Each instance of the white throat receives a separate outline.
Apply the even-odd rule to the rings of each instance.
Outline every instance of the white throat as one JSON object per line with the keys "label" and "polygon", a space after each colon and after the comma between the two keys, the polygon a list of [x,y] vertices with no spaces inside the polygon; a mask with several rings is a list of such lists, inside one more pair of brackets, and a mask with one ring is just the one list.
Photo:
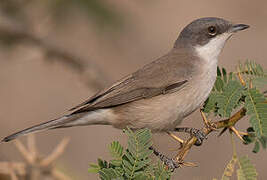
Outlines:
{"label": "white throat", "polygon": [[231,36],[231,33],[224,33],[212,39],[206,44],[203,46],[199,46],[195,47],[195,49],[199,57],[206,61],[208,63],[216,63],[217,65],[218,57],[223,48],[225,43],[230,36]]}

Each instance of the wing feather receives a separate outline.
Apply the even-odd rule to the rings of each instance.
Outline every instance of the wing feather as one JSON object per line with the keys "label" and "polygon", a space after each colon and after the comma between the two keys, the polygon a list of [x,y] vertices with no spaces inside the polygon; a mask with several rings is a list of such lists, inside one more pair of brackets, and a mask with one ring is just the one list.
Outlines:
{"label": "wing feather", "polygon": [[[93,96],[86,101],[71,109],[73,111],[72,114],[103,108],[107,108],[127,103],[141,99],[145,98],[149,98],[157,95],[169,93],[177,91],[184,87],[190,79],[195,71],[194,64],[190,59],[193,59],[186,54],[170,53],[149,64],[132,74],[115,83],[110,87],[103,90]],[[188,61],[179,61],[179,58],[182,56],[189,59]]]}

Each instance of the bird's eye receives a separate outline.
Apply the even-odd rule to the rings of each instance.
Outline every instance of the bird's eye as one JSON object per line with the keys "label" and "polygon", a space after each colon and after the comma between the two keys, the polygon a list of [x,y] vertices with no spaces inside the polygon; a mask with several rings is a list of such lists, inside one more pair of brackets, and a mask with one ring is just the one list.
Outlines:
{"label": "bird's eye", "polygon": [[209,28],[208,26],[208,31],[209,35],[214,36],[217,34],[217,31],[215,26],[210,26]]}

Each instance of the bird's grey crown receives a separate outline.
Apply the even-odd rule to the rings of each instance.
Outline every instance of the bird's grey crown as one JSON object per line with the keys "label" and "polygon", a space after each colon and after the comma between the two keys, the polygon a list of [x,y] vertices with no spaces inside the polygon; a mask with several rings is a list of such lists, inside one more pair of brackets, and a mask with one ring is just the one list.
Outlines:
{"label": "bird's grey crown", "polygon": [[221,18],[209,17],[205,17],[207,18],[202,18],[195,20],[186,26],[182,31],[179,36],[174,45],[174,47],[193,47],[197,45],[204,45],[208,43],[211,39],[215,37],[215,36],[210,36],[209,31],[208,33],[208,28],[212,26],[216,28],[217,34],[216,32],[216,36],[221,34],[226,32],[232,27],[232,23],[228,21]]}

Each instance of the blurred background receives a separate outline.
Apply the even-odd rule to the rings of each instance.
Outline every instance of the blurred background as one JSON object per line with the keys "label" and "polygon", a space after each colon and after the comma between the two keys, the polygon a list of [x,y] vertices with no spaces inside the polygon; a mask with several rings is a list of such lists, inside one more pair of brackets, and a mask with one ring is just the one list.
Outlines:
{"label": "blurred background", "polygon": [[[158,0],[123,0],[0,0],[0,7],[0,138],[22,129],[63,115],[67,110],[81,102],[112,82],[130,73],[166,53],[172,48],[173,44],[182,28],[194,19],[209,16],[221,17],[237,23],[250,24],[251,28],[232,37],[226,45],[220,58],[219,65],[226,67],[229,71],[234,71],[237,64],[246,60],[254,60],[267,69],[267,20],[267,2],[262,0],[256,1],[244,0],[226,1]],[[49,154],[58,143],[65,137],[70,137],[70,141],[63,154],[57,161],[56,165],[72,179],[97,179],[97,175],[87,173],[88,164],[96,161],[97,157],[110,158],[107,145],[115,139],[125,144],[126,138],[122,131],[105,126],[91,126],[56,130],[36,134],[36,143],[40,152],[45,155]],[[200,167],[190,168],[177,169],[172,179],[205,180],[215,177],[220,178],[227,163],[232,157],[232,149],[229,133],[225,133],[222,137],[218,138],[215,134],[211,134],[201,147],[194,147],[187,158],[188,161],[197,163]],[[266,179],[266,151],[255,155],[251,151],[252,147],[244,147],[236,137],[237,150],[240,155],[249,155],[259,174],[259,179]],[[177,143],[164,134],[155,134],[152,139],[156,147],[170,156],[176,155],[171,149],[179,148]],[[19,161],[23,160],[12,142],[10,143],[0,144],[0,161]],[[184,121],[183,126],[202,127],[200,114],[198,110]],[[238,129],[247,128],[247,122],[238,123]],[[20,141],[26,141],[25,136]]]}

